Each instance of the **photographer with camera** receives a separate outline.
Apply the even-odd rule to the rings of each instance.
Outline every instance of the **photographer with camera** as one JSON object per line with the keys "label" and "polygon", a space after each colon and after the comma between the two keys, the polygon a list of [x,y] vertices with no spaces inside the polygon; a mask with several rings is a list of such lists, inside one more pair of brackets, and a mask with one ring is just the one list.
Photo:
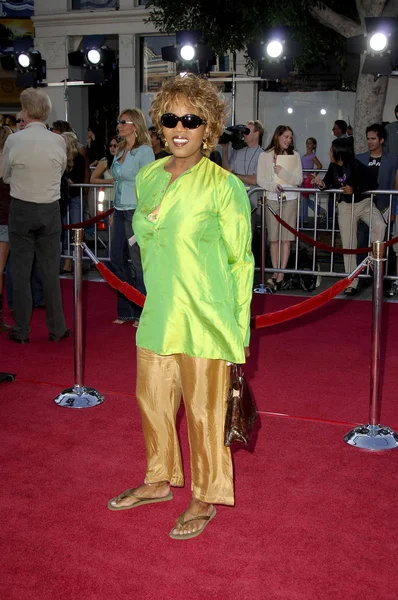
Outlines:
{"label": "photographer with camera", "polygon": [[[245,126],[239,125],[228,127],[220,140],[222,147],[222,164],[223,168],[235,174],[246,186],[255,187],[257,184],[257,166],[259,157],[263,151],[261,147],[262,139],[264,132],[264,128],[262,124],[258,119],[253,121],[248,121]],[[253,209],[257,204],[257,199],[256,195],[251,195],[250,199]],[[233,148],[230,158],[228,158],[229,140]],[[243,133],[243,138],[244,146],[240,143]]]}

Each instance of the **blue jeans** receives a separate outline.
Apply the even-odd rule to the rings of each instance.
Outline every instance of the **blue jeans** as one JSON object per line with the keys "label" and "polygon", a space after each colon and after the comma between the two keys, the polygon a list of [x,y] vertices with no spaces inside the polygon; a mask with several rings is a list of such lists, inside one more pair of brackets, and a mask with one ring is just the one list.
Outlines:
{"label": "blue jeans", "polygon": [[[301,212],[301,217],[304,222],[308,221],[308,209],[311,208],[315,215],[315,201],[310,197],[305,197],[307,198],[302,197]],[[318,217],[324,214],[326,215],[326,210],[318,204],[317,209],[317,215]]]}
{"label": "blue jeans", "polygon": [[[81,203],[80,194],[77,196],[71,197],[70,203],[68,207],[69,213],[69,224],[78,223],[84,221],[86,217],[89,218],[84,213],[84,205],[82,213],[81,207]],[[67,254],[68,248],[68,240],[73,241],[73,235],[71,231],[65,230],[62,241],[62,254]],[[62,223],[67,225],[67,216],[66,214],[62,216]]]}
{"label": "blue jeans", "polygon": [[[114,210],[113,223],[111,231],[111,261],[113,270],[115,274],[119,279],[132,285],[142,293],[146,294],[143,277],[143,273],[139,246],[136,242],[132,247],[128,243],[128,239],[133,236],[132,219],[134,214],[134,210]],[[123,295],[118,292],[117,308],[118,314],[118,318],[122,320],[139,320],[142,311],[142,308],[131,302]],[[131,263],[127,262],[130,256]]]}

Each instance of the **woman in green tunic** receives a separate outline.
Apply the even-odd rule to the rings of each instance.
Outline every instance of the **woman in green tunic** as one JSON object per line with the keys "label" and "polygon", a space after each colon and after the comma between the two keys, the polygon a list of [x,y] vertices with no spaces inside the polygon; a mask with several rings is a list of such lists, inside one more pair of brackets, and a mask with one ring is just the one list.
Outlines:
{"label": "woman in green tunic", "polygon": [[172,155],[141,168],[136,180],[138,204],[134,217],[134,230],[141,252],[147,297],[137,333],[137,399],[141,410],[148,465],[144,484],[109,501],[110,510],[120,510],[172,499],[170,487],[185,485],[175,421],[182,394],[187,418],[190,449],[192,498],[186,512],[180,516],[170,534],[174,539],[186,539],[200,534],[215,514],[214,503],[234,505],[232,460],[229,449],[222,443],[229,379],[228,362],[243,363],[248,355],[250,311],[254,264],[251,249],[250,205],[244,186],[238,178],[206,158],[214,148],[222,131],[226,113],[226,104],[209,81],[189,75],[167,80],[151,105],[150,115],[156,128],[162,135]]}

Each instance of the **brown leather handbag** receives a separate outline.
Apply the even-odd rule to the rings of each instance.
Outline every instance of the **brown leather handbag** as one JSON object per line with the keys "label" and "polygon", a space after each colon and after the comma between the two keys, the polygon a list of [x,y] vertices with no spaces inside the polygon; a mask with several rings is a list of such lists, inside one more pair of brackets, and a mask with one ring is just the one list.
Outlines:
{"label": "brown leather handbag", "polygon": [[227,408],[224,435],[224,446],[230,446],[233,442],[238,442],[248,444],[251,431],[257,418],[257,414],[256,407],[244,376],[243,370],[241,365],[232,364],[231,369],[231,380],[227,403]]}

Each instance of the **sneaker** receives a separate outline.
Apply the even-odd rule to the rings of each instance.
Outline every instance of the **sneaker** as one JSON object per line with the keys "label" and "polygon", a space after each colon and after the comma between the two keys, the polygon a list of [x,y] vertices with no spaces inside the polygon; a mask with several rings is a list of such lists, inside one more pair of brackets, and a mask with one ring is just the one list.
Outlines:
{"label": "sneaker", "polygon": [[392,284],[390,289],[386,292],[386,295],[391,297],[398,296],[398,280],[394,280]]}
{"label": "sneaker", "polygon": [[344,291],[344,295],[350,297],[351,297],[357,294],[358,292],[358,288],[356,287],[348,286]]}

